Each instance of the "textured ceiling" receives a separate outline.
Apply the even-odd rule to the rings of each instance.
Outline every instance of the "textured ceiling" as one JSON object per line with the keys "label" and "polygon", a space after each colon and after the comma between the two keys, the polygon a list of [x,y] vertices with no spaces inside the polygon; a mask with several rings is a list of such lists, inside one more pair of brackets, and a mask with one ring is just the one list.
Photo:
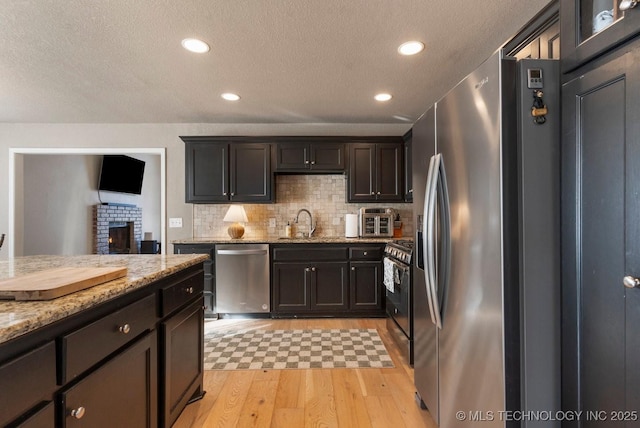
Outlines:
{"label": "textured ceiling", "polygon": [[[0,122],[89,123],[345,123],[410,124],[447,91],[510,38],[546,5],[550,0],[487,0],[475,2],[460,0],[138,0],[3,0],[0,10]],[[209,54],[199,55],[186,51],[179,44],[184,37],[198,37],[212,45]],[[402,42],[416,38],[426,43],[426,50],[415,57],[401,57],[396,50]],[[243,98],[233,104],[220,98],[222,92],[236,92]],[[377,103],[372,95],[384,91],[393,94],[391,102]]]}

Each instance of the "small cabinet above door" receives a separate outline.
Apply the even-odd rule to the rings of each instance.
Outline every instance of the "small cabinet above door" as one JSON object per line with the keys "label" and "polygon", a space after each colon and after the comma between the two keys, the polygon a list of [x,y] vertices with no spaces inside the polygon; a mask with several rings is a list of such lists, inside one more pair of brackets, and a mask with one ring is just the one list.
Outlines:
{"label": "small cabinet above door", "polygon": [[307,139],[299,141],[292,141],[277,143],[275,154],[275,172],[333,172],[337,173],[344,172],[346,166],[345,157],[345,144],[337,142],[323,141],[310,142]]}
{"label": "small cabinet above door", "polygon": [[[562,31],[561,44],[562,71],[566,73],[589,61],[607,50],[627,41],[640,32],[640,6],[635,6],[635,1],[607,0],[560,0],[560,14]],[[623,10],[625,2],[636,7]]]}

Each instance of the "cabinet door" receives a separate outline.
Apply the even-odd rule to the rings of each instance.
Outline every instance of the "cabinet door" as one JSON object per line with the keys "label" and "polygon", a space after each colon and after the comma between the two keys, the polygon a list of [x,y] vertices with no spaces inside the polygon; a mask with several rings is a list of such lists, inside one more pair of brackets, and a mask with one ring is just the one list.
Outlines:
{"label": "cabinet door", "polygon": [[[562,403],[566,410],[603,411],[610,419],[590,422],[589,427],[611,427],[611,412],[636,411],[640,408],[640,366],[636,363],[640,348],[640,288],[626,288],[624,277],[640,278],[640,169],[640,98],[640,43],[636,48],[563,85],[562,208],[562,286],[562,338]],[[618,424],[627,427],[638,426],[637,420]]]}
{"label": "cabinet door", "polygon": [[320,311],[348,310],[348,262],[315,262],[311,264],[312,277],[311,290],[311,306],[313,310]]}
{"label": "cabinet door", "polygon": [[344,144],[336,143],[318,143],[316,144],[311,144],[310,149],[311,154],[310,161],[310,167],[312,170],[325,171],[344,171],[345,167],[345,155]]}
{"label": "cabinet door", "polygon": [[381,201],[402,201],[404,198],[403,175],[403,148],[401,143],[381,143],[376,145],[376,200]]}
{"label": "cabinet door", "polygon": [[380,262],[350,262],[350,310],[374,310],[383,308],[382,281],[382,266]]}
{"label": "cabinet door", "polygon": [[618,44],[630,39],[634,35],[640,33],[640,7],[623,11],[619,9],[620,0],[561,0],[560,7],[560,12],[562,32],[561,43],[561,65],[564,72],[572,70]]}
{"label": "cabinet door", "polygon": [[273,263],[272,284],[272,307],[274,312],[290,313],[301,312],[308,312],[311,308],[310,290],[311,278],[311,270],[307,262],[303,263]]}
{"label": "cabinet door", "polygon": [[241,144],[230,144],[230,201],[235,202],[270,202],[272,182],[271,166],[270,145],[266,144],[239,143]]}
{"label": "cabinet door", "polygon": [[202,395],[203,376],[204,336],[204,322],[201,298],[194,303],[162,323],[161,328],[161,343],[165,356],[161,370],[164,376],[161,385],[161,427],[170,427],[175,421],[188,401],[195,396]]}
{"label": "cabinet door", "polygon": [[301,143],[278,143],[276,146],[276,171],[289,171],[304,170],[309,169],[311,163],[309,149],[309,144]]}
{"label": "cabinet door", "polygon": [[215,271],[214,262],[215,258],[214,253],[214,247],[210,245],[196,245],[174,244],[174,254],[205,254],[209,255],[209,259],[203,262],[204,278],[204,314],[205,318],[215,318],[216,316],[214,311],[215,303]]}
{"label": "cabinet door", "polygon": [[155,331],[144,336],[124,351],[60,394],[62,412],[60,416],[62,427],[90,427],[94,428],[129,427],[157,428],[157,340]]}
{"label": "cabinet door", "polygon": [[374,202],[376,199],[375,190],[375,165],[376,153],[374,144],[358,143],[353,143],[349,145],[349,160],[348,183],[348,202]]}
{"label": "cabinet door", "polygon": [[410,130],[404,137],[404,194],[404,200],[407,202],[413,202],[412,170],[412,133]]}
{"label": "cabinet door", "polygon": [[228,175],[228,161],[227,144],[221,144],[202,142],[187,142],[185,145],[185,175],[186,193],[185,201],[188,203],[198,203],[223,202],[228,201],[229,184],[227,179]]}

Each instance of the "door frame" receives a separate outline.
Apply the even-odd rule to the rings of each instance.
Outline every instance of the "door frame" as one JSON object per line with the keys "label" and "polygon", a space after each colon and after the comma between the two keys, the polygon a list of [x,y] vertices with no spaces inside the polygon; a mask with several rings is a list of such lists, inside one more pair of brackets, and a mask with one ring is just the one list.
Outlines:
{"label": "door frame", "polygon": [[[16,157],[20,155],[27,155],[31,154],[44,155],[94,155],[117,154],[137,154],[160,155],[160,163],[160,242],[166,243],[166,148],[9,148],[9,182],[8,190],[9,194],[8,219],[8,233],[10,238],[8,244],[8,255],[9,259],[14,258],[16,241],[14,237],[16,227],[15,223],[16,197]],[[162,245],[161,253],[165,255],[169,245]]]}

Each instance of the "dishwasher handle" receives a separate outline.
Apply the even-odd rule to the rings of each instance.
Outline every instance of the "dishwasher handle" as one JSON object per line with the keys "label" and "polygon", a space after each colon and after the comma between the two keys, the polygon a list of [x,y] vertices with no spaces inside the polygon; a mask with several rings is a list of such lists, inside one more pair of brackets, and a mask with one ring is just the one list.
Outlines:
{"label": "dishwasher handle", "polygon": [[224,250],[220,249],[222,250],[216,250],[216,253],[220,255],[262,255],[267,254],[267,250],[253,249],[255,250]]}

